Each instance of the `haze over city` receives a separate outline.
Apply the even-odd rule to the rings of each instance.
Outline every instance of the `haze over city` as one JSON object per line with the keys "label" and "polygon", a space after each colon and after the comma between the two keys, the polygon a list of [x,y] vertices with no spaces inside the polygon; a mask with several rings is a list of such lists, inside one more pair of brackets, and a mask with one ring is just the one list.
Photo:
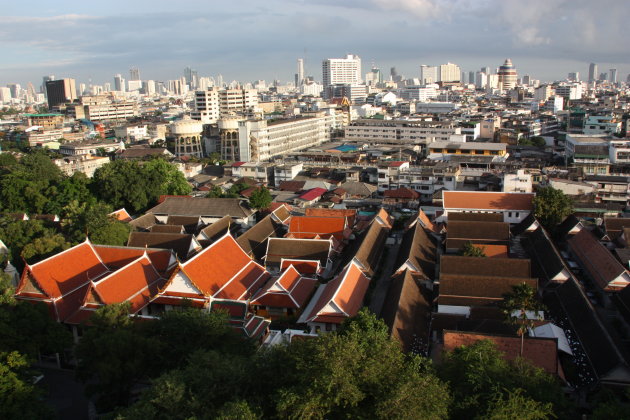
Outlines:
{"label": "haze over city", "polygon": [[178,76],[186,65],[196,68],[200,75],[223,75],[226,80],[292,80],[296,57],[305,57],[306,73],[320,80],[322,59],[352,53],[362,57],[364,73],[373,64],[385,71],[394,65],[406,77],[417,77],[419,64],[457,63],[464,71],[474,71],[485,66],[496,68],[509,56],[520,73],[545,81],[565,79],[568,72],[587,73],[589,62],[597,62],[601,69],[617,68],[622,81],[630,71],[630,62],[625,44],[624,27],[630,16],[630,5],[625,1],[603,0],[596,4],[583,0],[537,0],[525,2],[517,0],[454,0],[288,1],[284,0],[224,2],[190,1],[181,6],[165,1],[112,1],[104,3],[69,1],[54,3],[39,0],[29,2],[13,2],[3,5],[0,47],[3,59],[0,65],[0,84],[38,82],[45,73],[74,78],[82,82],[109,83],[115,73],[126,73],[131,66],[139,67],[143,78],[162,80]]}

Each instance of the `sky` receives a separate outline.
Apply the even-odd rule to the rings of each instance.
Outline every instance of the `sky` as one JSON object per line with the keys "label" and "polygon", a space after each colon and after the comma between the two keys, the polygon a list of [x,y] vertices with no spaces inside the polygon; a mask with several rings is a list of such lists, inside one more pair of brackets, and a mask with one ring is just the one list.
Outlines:
{"label": "sky", "polygon": [[564,80],[569,72],[579,71],[582,79],[587,78],[589,62],[598,63],[600,73],[617,67],[619,79],[625,80],[630,70],[629,37],[625,28],[630,18],[630,0],[247,0],[218,1],[210,0],[187,0],[182,2],[157,0],[81,0],[5,2],[0,10],[0,84],[15,83],[41,85],[43,75],[54,74],[57,78],[72,77],[79,83],[113,83],[113,76],[118,73],[128,79],[130,67],[139,67],[141,78],[162,81],[181,77],[186,66],[196,69],[200,77],[223,75],[224,81],[293,80],[297,58],[305,58],[306,73],[320,80],[322,59],[344,57],[349,53],[361,56],[364,74],[374,65],[388,75],[393,66],[406,77],[419,77],[420,64],[438,65],[453,61],[466,71],[476,71],[485,66],[496,68],[510,57],[520,76],[526,74],[543,81]]}

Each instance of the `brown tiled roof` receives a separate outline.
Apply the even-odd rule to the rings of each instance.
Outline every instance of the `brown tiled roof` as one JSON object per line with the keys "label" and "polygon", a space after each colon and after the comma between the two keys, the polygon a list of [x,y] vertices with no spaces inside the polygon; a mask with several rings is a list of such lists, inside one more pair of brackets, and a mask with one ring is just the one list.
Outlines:
{"label": "brown tiled roof", "polygon": [[445,191],[443,193],[444,209],[451,209],[489,210],[533,210],[533,205],[532,201],[535,195],[531,193],[511,193],[471,191]]}
{"label": "brown tiled roof", "polygon": [[[520,356],[521,340],[519,337],[511,336],[504,336],[458,331],[451,331],[445,330],[443,334],[444,351],[449,352],[459,347],[471,345],[480,340],[489,340],[495,343],[496,347],[504,356],[508,360],[515,360]],[[523,342],[523,357],[531,362],[535,366],[542,368],[548,373],[556,375],[560,373],[558,367],[557,339],[551,338],[542,338],[526,337]]]}
{"label": "brown tiled roof", "polygon": [[621,235],[623,228],[630,227],[630,218],[626,218],[604,217],[604,225],[606,232],[608,235],[610,240],[614,240]]}
{"label": "brown tiled roof", "polygon": [[526,283],[536,290],[537,286],[537,280],[532,278],[528,278],[508,276],[492,276],[461,274],[441,274],[440,278],[439,303],[445,305],[455,305],[470,306],[477,305],[482,306],[495,304],[502,300],[503,295],[512,291],[512,286]]}
{"label": "brown tiled roof", "polygon": [[452,221],[449,219],[447,230],[447,248],[460,248],[465,243],[469,241],[480,244],[506,245],[508,243],[510,236],[509,224],[501,222],[467,221]]}
{"label": "brown tiled roof", "polygon": [[475,213],[453,212],[449,212],[448,217],[449,223],[453,221],[473,221],[496,222],[503,222],[503,216],[498,213]]}
{"label": "brown tiled roof", "polygon": [[207,226],[201,230],[199,238],[204,238],[201,240],[214,242],[213,241],[218,239],[227,233],[230,229],[232,222],[232,218],[227,215],[215,222]]}
{"label": "brown tiled roof", "polygon": [[589,230],[584,229],[568,240],[568,244],[577,256],[591,276],[602,289],[606,289],[610,283],[626,272],[626,269],[614,257],[607,248],[598,241]]}
{"label": "brown tiled roof", "polygon": [[374,218],[366,234],[363,236],[361,244],[355,256],[355,258],[360,264],[368,276],[373,276],[380,258],[391,227],[387,225],[379,223],[377,219]]}
{"label": "brown tiled roof", "polygon": [[160,224],[156,224],[152,226],[151,225],[150,232],[155,233],[175,233],[180,234],[185,232],[184,226],[180,225],[171,224],[165,225]]}
{"label": "brown tiled roof", "polygon": [[303,190],[306,181],[281,181],[279,184],[278,189],[281,191],[288,191],[296,193]]}
{"label": "brown tiled roof", "polygon": [[282,224],[274,221],[269,214],[242,235],[238,237],[236,241],[247,254],[258,260],[262,260],[265,254],[267,245],[267,239],[271,237],[278,237],[282,235],[283,231]]}
{"label": "brown tiled roof", "polygon": [[404,199],[415,200],[419,198],[420,194],[414,190],[405,187],[401,187],[401,188],[389,190],[384,191],[383,194],[384,198],[389,198]]}
{"label": "brown tiled roof", "polygon": [[399,270],[403,264],[407,263],[411,264],[424,279],[431,280],[435,280],[435,267],[437,260],[436,240],[422,227],[420,223],[416,223],[415,228],[408,229],[405,233],[398,254],[398,258],[396,262],[396,266]]}
{"label": "brown tiled roof", "polygon": [[147,213],[129,222],[132,227],[137,230],[148,230],[152,226],[158,222],[154,214],[150,213]]}
{"label": "brown tiled roof", "polygon": [[493,276],[525,278],[530,278],[531,274],[531,263],[529,259],[504,258],[486,258],[448,255],[442,255],[440,261],[440,278],[443,274],[466,275]]}
{"label": "brown tiled roof", "polygon": [[184,226],[187,233],[195,234],[200,223],[200,216],[173,216],[169,215],[166,224],[169,225],[179,225]]}
{"label": "brown tiled roof", "polygon": [[242,203],[240,199],[236,198],[204,198],[182,197],[168,197],[161,203],[149,210],[150,213],[157,214],[162,214],[172,216],[192,216],[215,217],[221,217],[228,215],[234,218],[238,218],[249,217],[253,212]]}
{"label": "brown tiled roof", "polygon": [[431,313],[431,300],[426,290],[423,290],[420,279],[416,278],[408,269],[393,276],[381,313],[382,317],[389,328],[391,336],[400,341],[405,352],[425,353],[429,340],[429,324]]}
{"label": "brown tiled roof", "polygon": [[329,255],[331,251],[331,244],[329,240],[300,239],[278,238],[270,238],[267,244],[265,262],[267,266],[279,266],[282,259],[303,260],[319,260],[322,267],[326,266]]}
{"label": "brown tiled roof", "polygon": [[180,260],[185,260],[189,257],[191,252],[190,250],[194,242],[194,236],[190,234],[162,233],[144,232],[131,232],[128,241],[127,245],[131,247],[145,247],[165,249],[170,249],[174,251]]}

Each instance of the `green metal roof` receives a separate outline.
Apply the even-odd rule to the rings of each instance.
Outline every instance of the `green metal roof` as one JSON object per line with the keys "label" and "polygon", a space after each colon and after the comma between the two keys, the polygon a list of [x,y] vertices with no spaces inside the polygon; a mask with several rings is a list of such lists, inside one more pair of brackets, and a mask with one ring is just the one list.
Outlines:
{"label": "green metal roof", "polygon": [[44,114],[25,114],[26,117],[48,117],[59,116],[63,116],[63,114],[51,113],[48,113]]}

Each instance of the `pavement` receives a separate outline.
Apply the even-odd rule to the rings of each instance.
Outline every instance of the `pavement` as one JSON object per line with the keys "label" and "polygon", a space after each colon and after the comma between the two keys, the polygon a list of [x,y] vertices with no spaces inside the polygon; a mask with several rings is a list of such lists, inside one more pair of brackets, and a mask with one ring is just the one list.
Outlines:
{"label": "pavement", "polygon": [[52,407],[56,414],[56,418],[62,420],[88,420],[88,401],[84,394],[84,388],[82,384],[75,379],[75,374],[73,370],[66,370],[53,368],[40,367],[36,368],[45,376],[37,385],[44,388],[46,402]]}
{"label": "pavement", "polygon": [[391,276],[393,272],[397,267],[394,267],[400,246],[400,242],[398,239],[395,244],[387,247],[388,249],[387,255],[385,261],[381,260],[382,268],[380,272],[381,273],[379,277],[375,279],[376,285],[373,291],[369,307],[371,311],[377,315],[380,315],[391,281]]}

